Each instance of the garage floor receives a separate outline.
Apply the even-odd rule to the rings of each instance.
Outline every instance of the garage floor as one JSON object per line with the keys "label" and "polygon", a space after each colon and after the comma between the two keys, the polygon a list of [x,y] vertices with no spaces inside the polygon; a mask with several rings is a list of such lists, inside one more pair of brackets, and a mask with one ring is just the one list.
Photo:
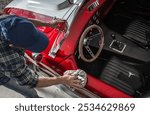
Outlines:
{"label": "garage floor", "polygon": [[24,96],[22,96],[22,95],[18,93],[3,86],[0,86],[0,98],[24,98]]}
{"label": "garage floor", "polygon": [[[58,86],[53,86],[45,88],[34,89],[36,90],[39,97],[46,98],[77,98],[78,96],[71,92],[63,86],[61,85],[56,85]],[[0,98],[24,98],[24,96],[14,91],[3,86],[0,86]]]}

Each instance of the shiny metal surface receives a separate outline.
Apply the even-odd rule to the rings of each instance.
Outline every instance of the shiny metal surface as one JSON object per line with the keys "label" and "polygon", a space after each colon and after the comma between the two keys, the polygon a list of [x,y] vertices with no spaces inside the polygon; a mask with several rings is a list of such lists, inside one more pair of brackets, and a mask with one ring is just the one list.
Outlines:
{"label": "shiny metal surface", "polygon": [[[82,98],[80,97],[84,98],[87,97],[94,98],[98,98],[99,96],[95,94],[83,87],[83,88],[77,90],[73,90],[68,87],[67,87],[63,85],[59,85],[59,88],[57,88],[59,89],[55,88],[60,91],[57,92],[66,91],[64,92],[67,96],[68,95],[71,97],[78,97]],[[38,62],[34,60],[26,54],[25,56],[27,59],[29,61],[34,65],[32,66],[36,66],[34,67],[38,69],[37,71],[36,69],[33,71],[37,72],[37,73],[47,77],[54,77],[59,76],[61,75],[46,65],[40,62]],[[36,88],[36,92],[37,91],[39,96],[43,97],[47,96],[45,97],[48,97],[50,89],[49,89],[50,87],[46,88],[40,88],[43,90],[40,90]]]}

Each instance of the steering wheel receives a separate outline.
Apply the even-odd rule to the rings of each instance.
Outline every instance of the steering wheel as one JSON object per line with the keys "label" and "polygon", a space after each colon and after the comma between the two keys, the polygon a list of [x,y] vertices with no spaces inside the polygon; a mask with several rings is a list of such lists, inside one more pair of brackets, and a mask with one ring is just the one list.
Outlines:
{"label": "steering wheel", "polygon": [[81,36],[79,43],[79,55],[83,61],[87,62],[91,62],[98,58],[98,57],[100,54],[104,45],[104,35],[102,30],[100,26],[94,24],[90,26],[85,29]]}

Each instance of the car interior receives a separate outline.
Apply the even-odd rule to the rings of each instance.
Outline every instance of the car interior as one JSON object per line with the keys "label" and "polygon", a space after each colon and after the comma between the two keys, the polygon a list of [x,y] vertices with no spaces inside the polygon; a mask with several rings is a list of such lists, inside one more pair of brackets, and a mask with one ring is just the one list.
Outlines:
{"label": "car interior", "polygon": [[[150,97],[150,69],[149,71],[150,65],[150,12],[150,1],[146,0],[118,0],[110,11],[105,17],[101,17],[102,13],[110,2],[108,0],[105,4],[100,10],[96,12],[87,25],[87,26],[94,24],[98,25],[102,28],[104,36],[104,45],[102,50],[99,56],[94,61],[90,62],[86,62],[82,59],[80,57],[78,46],[77,47],[75,55],[78,66],[89,74],[106,83],[134,97]],[[99,40],[99,36],[94,38],[92,43],[92,41],[88,44],[94,54],[100,46],[95,43]],[[84,54],[87,58],[91,57],[84,47],[83,50]],[[89,30],[89,34],[95,35],[98,33],[93,32],[91,34]]]}

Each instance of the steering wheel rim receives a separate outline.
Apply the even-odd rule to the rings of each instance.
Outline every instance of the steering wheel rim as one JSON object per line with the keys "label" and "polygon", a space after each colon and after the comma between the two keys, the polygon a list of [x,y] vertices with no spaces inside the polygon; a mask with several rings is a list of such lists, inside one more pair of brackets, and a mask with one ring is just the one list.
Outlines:
{"label": "steering wheel rim", "polygon": [[[92,62],[97,59],[101,52],[104,45],[104,34],[100,26],[99,26],[95,24],[94,24],[90,26],[85,29],[80,38],[79,43],[79,55],[83,61],[88,62]],[[87,47],[86,45],[86,50],[90,50],[88,52],[91,56],[93,58],[87,59],[84,54],[83,48],[85,44],[83,43],[86,41],[85,38],[89,31],[93,29],[95,29],[93,28],[97,29],[100,34],[99,44],[98,42],[99,46],[99,48],[96,54],[94,54],[96,55],[92,54],[92,51],[89,46]]]}

